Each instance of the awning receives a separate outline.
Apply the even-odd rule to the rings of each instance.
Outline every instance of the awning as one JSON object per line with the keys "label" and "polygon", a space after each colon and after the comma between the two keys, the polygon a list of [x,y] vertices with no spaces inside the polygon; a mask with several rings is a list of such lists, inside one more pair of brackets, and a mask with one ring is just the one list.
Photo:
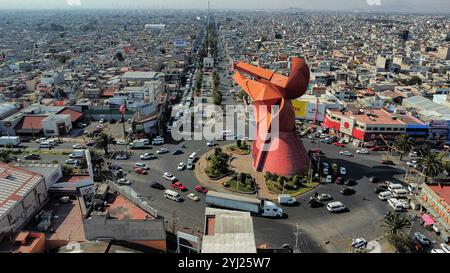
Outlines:
{"label": "awning", "polygon": [[434,224],[435,224],[435,222],[432,218],[432,217],[427,214],[424,214],[422,217],[422,218],[424,221],[424,225],[426,226],[430,226]]}

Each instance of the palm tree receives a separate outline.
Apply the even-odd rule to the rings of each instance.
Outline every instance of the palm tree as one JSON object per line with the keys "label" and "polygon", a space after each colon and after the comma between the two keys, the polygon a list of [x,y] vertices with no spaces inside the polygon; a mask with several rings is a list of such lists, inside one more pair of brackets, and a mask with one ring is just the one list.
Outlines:
{"label": "palm tree", "polygon": [[400,151],[400,161],[401,161],[405,153],[409,152],[414,145],[414,143],[412,142],[410,137],[406,135],[397,135],[394,142],[394,147],[398,150]]}
{"label": "palm tree", "polygon": [[108,134],[104,133],[101,133],[96,137],[95,142],[96,140],[95,147],[99,149],[103,149],[105,153],[105,155],[108,154],[109,144],[111,144],[113,140],[112,136]]}
{"label": "palm tree", "polygon": [[11,161],[10,156],[12,152],[10,149],[3,149],[1,150],[0,151],[0,162],[7,163],[9,163]]}
{"label": "palm tree", "polygon": [[422,170],[422,174],[425,175],[425,182],[427,182],[428,177],[433,177],[437,176],[445,171],[445,166],[443,162],[442,156],[443,155],[435,153],[429,152],[427,154],[423,154],[420,158],[418,164],[419,162],[419,169]]}
{"label": "palm tree", "polygon": [[388,236],[396,236],[402,233],[404,229],[405,229],[411,226],[411,224],[410,220],[403,216],[397,213],[393,214],[389,214],[384,220],[383,226],[385,229],[385,234]]}
{"label": "palm tree", "polygon": [[102,168],[104,163],[105,162],[103,157],[97,152],[95,151],[91,151],[91,161],[94,172],[98,172],[101,171]]}

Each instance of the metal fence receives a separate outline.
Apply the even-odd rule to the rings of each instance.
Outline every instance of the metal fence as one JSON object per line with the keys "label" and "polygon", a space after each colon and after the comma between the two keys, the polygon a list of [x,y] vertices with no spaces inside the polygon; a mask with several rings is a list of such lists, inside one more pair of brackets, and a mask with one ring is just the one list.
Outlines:
{"label": "metal fence", "polygon": [[153,216],[153,217],[158,218],[158,211],[154,208],[149,205],[147,201],[143,200],[133,189],[127,186],[120,186],[115,183],[109,180],[109,184],[110,188],[116,191],[135,204],[145,211]]}

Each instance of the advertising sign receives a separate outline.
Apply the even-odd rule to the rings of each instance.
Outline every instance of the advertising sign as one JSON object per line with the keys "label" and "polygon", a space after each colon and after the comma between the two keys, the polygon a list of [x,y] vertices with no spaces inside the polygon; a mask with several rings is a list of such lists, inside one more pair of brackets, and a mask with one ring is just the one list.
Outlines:
{"label": "advertising sign", "polygon": [[349,135],[353,135],[352,134],[355,120],[347,117],[341,117],[340,131],[345,134]]}
{"label": "advertising sign", "polygon": [[295,113],[295,117],[297,118],[304,119],[306,116],[307,106],[308,102],[307,101],[293,100],[292,101],[292,105]]}

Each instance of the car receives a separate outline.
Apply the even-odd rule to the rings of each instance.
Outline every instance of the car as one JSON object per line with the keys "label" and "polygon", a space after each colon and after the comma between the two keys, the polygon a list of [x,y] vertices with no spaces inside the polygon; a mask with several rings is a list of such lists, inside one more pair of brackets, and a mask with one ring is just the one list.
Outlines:
{"label": "car", "polygon": [[332,163],[332,169],[336,171],[337,171],[338,167],[339,166],[335,163]]}
{"label": "car", "polygon": [[124,178],[120,178],[122,179],[118,179],[117,182],[118,184],[123,185],[131,185],[132,183],[133,182],[129,180]]}
{"label": "car", "polygon": [[86,146],[90,147],[94,146],[96,142],[93,140],[88,141],[86,142]]}
{"label": "car", "polygon": [[368,242],[363,238],[357,238],[352,240],[352,247],[357,248],[363,248],[367,247]]}
{"label": "car", "polygon": [[341,155],[350,156],[350,157],[354,155],[350,152],[348,151],[340,151],[340,153]]}
{"label": "car", "polygon": [[391,160],[381,160],[380,163],[386,165],[395,165],[395,163]]}
{"label": "car", "polygon": [[450,253],[450,246],[448,244],[442,243],[441,242],[440,246],[442,250],[446,253]]}
{"label": "car", "polygon": [[217,145],[216,141],[209,141],[211,142],[207,142],[207,146],[209,147],[213,147],[213,146]]}
{"label": "car", "polygon": [[127,160],[128,158],[129,157],[125,154],[120,154],[116,156],[115,159],[118,160]]}
{"label": "car", "polygon": [[432,248],[431,253],[447,253],[443,250],[441,249],[433,249]]}
{"label": "car", "polygon": [[174,155],[184,154],[183,153],[183,151],[179,149],[176,150],[171,153]]}
{"label": "car", "polygon": [[105,121],[104,117],[103,119],[102,117],[99,121],[100,123],[104,123]]}
{"label": "car", "polygon": [[135,167],[137,168],[141,168],[145,170],[149,170],[150,168],[150,167],[143,163],[137,162],[136,164],[135,162]]}
{"label": "car", "polygon": [[187,196],[187,198],[192,199],[190,200],[196,201],[196,202],[200,200],[200,198],[196,195],[193,193],[189,193]]}
{"label": "car", "polygon": [[168,172],[164,172],[163,174],[163,178],[168,179],[166,180],[172,181],[172,182],[177,180],[177,178],[172,174]]}
{"label": "car", "polygon": [[206,194],[208,191],[208,189],[201,185],[196,185],[195,188],[195,190],[201,193]]}
{"label": "car", "polygon": [[165,190],[165,186],[157,182],[153,182],[150,186],[152,188],[161,190]]}
{"label": "car", "polygon": [[84,149],[85,147],[81,144],[75,144],[71,147],[74,149]]}
{"label": "car", "polygon": [[136,167],[135,169],[134,167],[134,172],[135,172],[139,174],[143,174],[143,175],[147,174],[147,172],[144,168]]}
{"label": "car", "polygon": [[326,139],[322,139],[321,138],[320,143],[324,143],[326,144],[330,141]]}
{"label": "car", "polygon": [[422,246],[429,246],[431,243],[429,239],[423,234],[419,232],[415,232],[414,235],[414,239],[419,242]]}
{"label": "car", "polygon": [[186,188],[183,184],[179,182],[176,182],[171,185],[172,187],[172,188],[182,191],[186,190]]}
{"label": "car", "polygon": [[356,184],[356,181],[353,179],[349,179],[344,181],[344,185],[348,186],[352,186]]}
{"label": "car", "polygon": [[340,189],[340,193],[343,195],[350,195],[355,193],[355,190],[353,188],[349,187],[345,187]]}
{"label": "car", "polygon": [[377,146],[373,146],[369,148],[371,151],[382,151],[383,149],[381,147]]}
{"label": "car", "polygon": [[156,159],[156,156],[152,153],[146,153],[142,155],[140,155],[140,159],[143,160],[147,160]]}
{"label": "car", "polygon": [[336,184],[343,184],[343,182],[344,182],[342,177],[338,176],[335,181]]}
{"label": "car", "polygon": [[417,157],[418,156],[418,152],[417,151],[413,151],[409,153],[409,157]]}
{"label": "car", "polygon": [[25,156],[24,159],[27,160],[39,160],[41,159],[40,155],[36,154],[29,154]]}
{"label": "car", "polygon": [[328,168],[324,168],[323,171],[324,175],[329,175],[329,169]]}
{"label": "car", "polygon": [[78,160],[72,159],[69,159],[65,160],[65,163],[71,165],[77,165],[79,163]]}
{"label": "car", "polygon": [[184,170],[185,166],[186,166],[184,162],[180,162],[178,165],[177,170]]}
{"label": "car", "polygon": [[413,160],[406,162],[406,165],[409,167],[416,168],[418,164],[418,161],[416,160]]}
{"label": "car", "polygon": [[123,140],[118,140],[116,143],[116,145],[128,145],[128,142]]}
{"label": "car", "polygon": [[311,197],[308,203],[311,208],[316,208],[325,206],[324,205],[324,204],[315,198],[313,197]]}
{"label": "car", "polygon": [[325,193],[321,193],[317,195],[317,199],[320,201],[325,201],[333,199],[331,198],[333,197],[329,194]]}
{"label": "car", "polygon": [[356,153],[359,154],[369,154],[369,150],[365,148],[360,149],[356,150]]}
{"label": "car", "polygon": [[408,209],[410,206],[407,200],[403,199],[397,199],[400,204],[401,204],[404,209]]}
{"label": "car", "polygon": [[186,167],[188,170],[192,170],[193,168],[193,161],[192,160],[188,160]]}
{"label": "car", "polygon": [[157,151],[157,154],[162,154],[170,152],[168,150],[168,149],[165,148],[161,148],[161,149]]}
{"label": "car", "polygon": [[334,142],[333,144],[338,147],[345,147],[345,144],[338,142]]}
{"label": "car", "polygon": [[345,167],[340,167],[340,174],[342,175],[346,175],[347,171]]}
{"label": "car", "polygon": [[373,183],[377,183],[381,180],[377,177],[370,177],[369,180],[369,182]]}
{"label": "car", "polygon": [[41,143],[46,141],[48,139],[46,138],[40,138],[36,140],[36,143],[40,144]]}
{"label": "car", "polygon": [[376,187],[375,187],[373,191],[374,191],[375,194],[380,194],[378,193],[384,192],[388,189],[384,188],[378,186]]}
{"label": "car", "polygon": [[326,169],[324,168],[329,168],[329,164],[327,162],[323,162],[322,165],[323,168]]}
{"label": "car", "polygon": [[325,181],[325,183],[329,184],[327,183],[332,183],[332,176],[331,175],[327,175]]}

